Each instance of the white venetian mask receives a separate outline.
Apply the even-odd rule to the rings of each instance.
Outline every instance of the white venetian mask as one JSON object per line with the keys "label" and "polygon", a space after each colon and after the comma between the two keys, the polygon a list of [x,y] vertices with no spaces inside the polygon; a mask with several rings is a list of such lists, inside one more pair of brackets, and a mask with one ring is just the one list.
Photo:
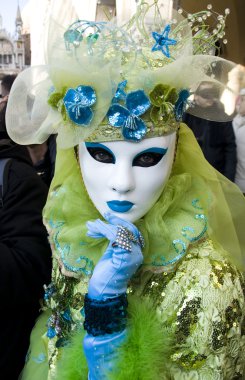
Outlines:
{"label": "white venetian mask", "polygon": [[165,136],[146,139],[139,143],[135,143],[123,141],[100,143],[79,143],[79,157],[81,170],[84,182],[88,193],[92,201],[97,209],[103,216],[106,212],[110,212],[121,218],[131,222],[135,222],[147,213],[158,199],[169,177],[174,157],[176,133]]}

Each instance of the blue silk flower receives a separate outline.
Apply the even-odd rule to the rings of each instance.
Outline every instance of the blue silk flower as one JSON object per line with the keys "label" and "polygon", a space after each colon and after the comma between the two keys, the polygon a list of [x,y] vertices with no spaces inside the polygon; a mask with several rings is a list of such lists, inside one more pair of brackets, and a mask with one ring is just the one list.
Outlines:
{"label": "blue silk flower", "polygon": [[63,99],[66,111],[71,121],[80,126],[86,126],[90,124],[93,117],[93,112],[90,107],[96,102],[96,94],[93,88],[89,86],[80,85],[75,89],[71,89],[73,88],[68,89]]}
{"label": "blue silk flower", "polygon": [[147,131],[147,128],[144,122],[139,116],[143,115],[149,108],[151,104],[149,99],[142,89],[141,90],[133,91],[127,94],[125,101],[126,107],[119,104],[113,104],[110,108],[107,114],[110,125],[118,128],[122,128],[122,133],[123,137],[127,140],[131,140],[137,142],[141,140],[145,135]]}

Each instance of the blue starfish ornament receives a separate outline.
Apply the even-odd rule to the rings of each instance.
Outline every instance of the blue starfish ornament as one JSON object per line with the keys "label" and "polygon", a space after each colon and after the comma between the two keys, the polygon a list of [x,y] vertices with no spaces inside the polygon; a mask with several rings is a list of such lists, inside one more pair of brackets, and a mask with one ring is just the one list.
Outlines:
{"label": "blue starfish ornament", "polygon": [[155,51],[160,50],[166,57],[170,58],[169,46],[171,45],[175,45],[177,42],[176,40],[172,39],[169,38],[169,33],[171,28],[169,24],[165,26],[165,28],[161,34],[160,34],[156,32],[152,32],[152,35],[156,42],[152,48],[152,51]]}

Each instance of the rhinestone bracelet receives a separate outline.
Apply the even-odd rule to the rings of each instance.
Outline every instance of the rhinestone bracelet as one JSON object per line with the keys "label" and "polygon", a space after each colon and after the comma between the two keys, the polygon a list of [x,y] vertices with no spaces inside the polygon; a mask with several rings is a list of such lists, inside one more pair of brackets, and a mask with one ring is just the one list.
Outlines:
{"label": "rhinestone bracelet", "polygon": [[115,242],[113,242],[112,246],[115,247],[119,247],[130,252],[132,251],[132,243],[137,244],[142,248],[144,247],[144,239],[141,233],[139,231],[139,235],[138,237],[136,236],[124,226],[118,225],[117,228],[118,228]]}

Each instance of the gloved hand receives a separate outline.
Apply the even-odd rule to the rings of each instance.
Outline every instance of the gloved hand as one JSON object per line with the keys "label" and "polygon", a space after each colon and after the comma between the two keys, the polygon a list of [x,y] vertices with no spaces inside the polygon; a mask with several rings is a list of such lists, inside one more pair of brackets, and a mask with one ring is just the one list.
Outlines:
{"label": "gloved hand", "polygon": [[[108,224],[99,220],[87,223],[88,229],[88,236],[95,238],[105,237],[110,241],[107,249],[102,257],[97,264],[89,283],[88,294],[89,298],[104,301],[110,298],[116,297],[126,292],[128,282],[141,264],[143,260],[140,241],[140,233],[134,225],[111,214],[106,214],[105,218],[108,222]],[[116,362],[118,354],[118,350],[125,340],[127,332],[125,328],[123,331],[99,336],[93,336],[87,333],[84,339],[83,345],[89,369],[88,380],[106,380],[108,372],[112,371]],[[115,244],[118,236],[118,226],[124,227],[134,235],[133,242],[131,242],[131,253],[130,251]]]}
{"label": "gloved hand", "polygon": [[[93,299],[102,300],[116,296],[126,292],[128,282],[141,264],[142,264],[143,258],[140,243],[140,234],[137,228],[133,224],[111,214],[106,214],[105,219],[110,223],[108,224],[98,219],[94,222],[87,222],[88,231],[87,235],[96,238],[106,237],[110,242],[106,251],[95,267],[94,271],[89,283],[88,292],[88,296]],[[117,238],[118,226],[124,227],[134,235],[137,241],[131,243],[131,252],[118,246],[113,244]]]}

